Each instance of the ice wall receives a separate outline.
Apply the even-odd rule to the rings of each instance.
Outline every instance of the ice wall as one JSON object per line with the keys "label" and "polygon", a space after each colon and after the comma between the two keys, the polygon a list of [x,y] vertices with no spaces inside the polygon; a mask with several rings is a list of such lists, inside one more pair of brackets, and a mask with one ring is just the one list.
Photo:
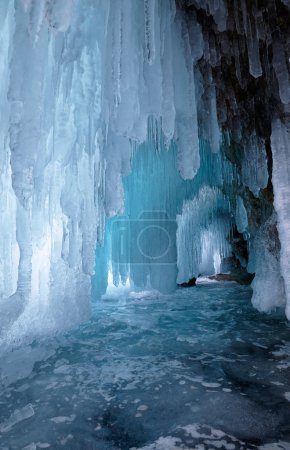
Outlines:
{"label": "ice wall", "polygon": [[1,298],[0,303],[1,325],[0,335],[3,342],[10,342],[40,333],[66,328],[88,317],[89,311],[91,276],[94,272],[96,240],[103,241],[105,216],[111,217],[124,211],[124,190],[121,178],[130,172],[133,145],[146,141],[149,120],[158,121],[167,147],[173,139],[178,145],[177,168],[183,179],[192,179],[197,172],[200,164],[195,75],[192,64],[193,52],[183,12],[176,10],[175,1],[137,0],[110,1],[106,0],[3,0],[0,7],[1,35],[1,118],[1,213],[0,280]]}
{"label": "ice wall", "polygon": [[10,343],[36,334],[65,328],[88,317],[89,307],[90,277],[94,269],[94,251],[98,226],[103,220],[103,206],[99,200],[104,170],[103,157],[99,143],[101,90],[100,51],[98,40],[91,37],[92,30],[100,31],[101,18],[91,4],[91,14],[85,14],[88,4],[67,0],[62,2],[26,1],[1,1],[0,15],[1,19],[1,124],[0,129],[1,143],[0,162],[1,166],[0,201],[1,209],[0,288],[1,342]]}

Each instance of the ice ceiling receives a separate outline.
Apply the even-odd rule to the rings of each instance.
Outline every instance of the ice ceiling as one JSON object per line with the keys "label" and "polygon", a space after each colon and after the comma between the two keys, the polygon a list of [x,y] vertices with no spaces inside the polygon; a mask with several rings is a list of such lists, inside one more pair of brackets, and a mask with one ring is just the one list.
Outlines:
{"label": "ice ceiling", "polygon": [[144,210],[166,208],[171,220],[177,221],[177,265],[166,272],[147,269],[146,278],[127,263],[124,269],[115,257],[112,268],[116,283],[132,274],[135,284],[143,285],[145,279],[162,290],[162,283],[182,282],[198,275],[218,272],[224,263],[255,274],[253,284],[253,305],[264,312],[276,306],[286,306],[286,315],[290,319],[290,178],[289,69],[290,39],[289,0],[248,1],[239,0],[0,0],[0,104],[1,112],[0,135],[1,148],[0,157],[0,315],[2,344],[43,333],[66,328],[85,319],[89,313],[91,278],[95,269],[96,242],[103,246],[103,267],[97,264],[95,282],[106,283],[109,259],[104,231],[106,219],[126,213],[132,218]]}

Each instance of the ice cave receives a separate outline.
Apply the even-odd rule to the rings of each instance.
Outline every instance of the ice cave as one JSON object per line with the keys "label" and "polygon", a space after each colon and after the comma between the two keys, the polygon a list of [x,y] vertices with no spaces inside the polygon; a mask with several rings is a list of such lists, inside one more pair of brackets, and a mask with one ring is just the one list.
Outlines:
{"label": "ice cave", "polygon": [[290,450],[290,4],[290,0],[0,0],[0,450]]}

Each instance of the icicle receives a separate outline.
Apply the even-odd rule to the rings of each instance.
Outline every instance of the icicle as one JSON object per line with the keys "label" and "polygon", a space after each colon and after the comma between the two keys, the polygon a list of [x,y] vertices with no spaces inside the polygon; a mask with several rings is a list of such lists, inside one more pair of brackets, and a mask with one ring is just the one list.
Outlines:
{"label": "icicle", "polygon": [[218,5],[213,15],[215,22],[217,25],[218,31],[221,32],[225,31],[227,28],[227,17],[228,13],[226,3],[224,0],[219,0]]}
{"label": "icicle", "polygon": [[[41,0],[37,2],[33,2],[31,6],[30,7],[30,15],[29,32],[34,43],[37,41],[39,32],[40,32],[41,26],[46,15],[46,4],[44,0]],[[28,5],[26,5],[26,10],[28,7]]]}
{"label": "icicle", "polygon": [[[112,52],[108,56],[112,58],[112,73],[113,95],[113,99],[115,108],[117,108],[121,100],[121,64],[122,42],[122,5],[120,1],[114,6],[111,5],[110,12],[112,11],[113,18],[112,21],[113,24],[112,29]],[[113,111],[113,104],[112,109]]]}
{"label": "icicle", "polygon": [[262,69],[260,61],[259,50],[259,42],[256,27],[254,23],[252,23],[251,18],[247,10],[246,0],[242,0],[241,5],[243,18],[243,22],[244,32],[247,38],[248,55],[250,72],[252,76],[256,78],[262,75]]}
{"label": "icicle", "polygon": [[247,212],[244,205],[243,199],[239,196],[237,197],[236,206],[236,223],[237,229],[239,233],[244,233],[247,229],[248,225],[248,221]]}
{"label": "icicle", "polygon": [[244,152],[244,156],[242,162],[242,179],[244,184],[249,187],[249,188],[256,197],[258,197],[260,189],[263,189],[267,186],[268,180],[267,158],[264,141],[260,139],[254,134],[252,134],[249,139],[245,147]]}
{"label": "icicle", "polygon": [[199,60],[203,55],[203,44],[204,46],[203,39],[202,28],[200,24],[197,22],[196,16],[197,15],[193,14],[191,16],[191,20],[189,29],[190,49],[191,47],[192,57],[194,62]]}
{"label": "icicle", "polygon": [[234,5],[233,10],[234,8],[234,14],[236,29],[238,34],[243,34],[240,18],[240,13],[239,4],[238,0],[234,0]]}
{"label": "icicle", "polygon": [[171,6],[170,10],[172,14],[166,14],[166,9],[169,7],[163,3],[163,8],[162,13],[164,17],[163,27],[162,33],[164,37],[162,51],[161,55],[162,73],[162,130],[168,144],[171,141],[174,135],[176,114],[174,102],[173,66],[172,41],[172,29],[174,25],[175,10]]}
{"label": "icicle", "polygon": [[[185,179],[192,179],[196,174],[199,168],[200,163],[198,130],[196,98],[194,77],[189,44],[189,39],[188,35],[183,35],[182,30],[183,24],[181,19],[176,24],[176,35],[173,40],[174,76],[174,91],[176,114],[176,136],[178,140],[178,147],[179,151],[178,158],[178,169],[181,175]],[[184,39],[183,43],[180,38],[182,35]]]}
{"label": "icicle", "polygon": [[249,65],[249,69],[252,76],[256,78],[260,77],[263,73],[260,60],[259,47],[259,41],[255,24],[252,22],[250,18],[248,20],[248,26],[247,31],[248,29],[247,39],[248,51]]}
{"label": "icicle", "polygon": [[209,139],[211,147],[213,152],[218,152],[220,147],[220,143],[221,135],[219,127],[217,115],[216,96],[216,91],[214,86],[213,83],[210,89],[210,135]]}
{"label": "icicle", "polygon": [[258,39],[263,40],[265,40],[267,35],[266,25],[263,16],[263,14],[260,10],[255,16],[256,26]]}
{"label": "icicle", "polygon": [[156,4],[155,0],[144,0],[145,22],[145,51],[147,60],[149,64],[152,64],[155,58],[155,22],[154,24],[155,16],[155,12]]}
{"label": "icicle", "polygon": [[234,46],[235,67],[236,71],[236,76],[241,86],[243,85],[242,80],[240,62],[240,52],[239,47],[238,40],[235,40],[233,44]]}
{"label": "icicle", "polygon": [[273,64],[277,79],[278,79],[280,99],[286,106],[290,101],[290,91],[289,74],[285,55],[285,51],[280,39],[274,38],[272,43],[273,49]]}

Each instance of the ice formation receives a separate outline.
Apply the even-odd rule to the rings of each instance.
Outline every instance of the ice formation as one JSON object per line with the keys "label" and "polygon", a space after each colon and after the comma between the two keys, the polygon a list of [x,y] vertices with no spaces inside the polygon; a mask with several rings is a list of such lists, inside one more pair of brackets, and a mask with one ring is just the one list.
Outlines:
{"label": "ice formation", "polygon": [[[256,271],[255,288],[259,285],[258,255],[262,250],[255,251],[257,239],[263,240],[261,228],[273,213],[271,174],[273,158],[273,183],[281,249],[279,264],[275,262],[287,299],[287,314],[290,319],[289,236],[289,102],[289,47],[285,46],[289,19],[288,3],[274,0],[259,6],[248,1],[150,0],[2,0],[0,8],[1,99],[0,154],[1,179],[0,186],[1,233],[0,254],[0,288],[1,342],[10,342],[40,333],[66,328],[88,317],[90,300],[91,278],[95,269],[95,246],[99,242],[95,281],[105,290],[108,267],[112,266],[114,283],[132,277],[134,283],[143,285],[151,277],[151,285],[162,289],[165,277],[174,285],[176,272],[180,281],[199,272],[219,271],[221,260],[233,252],[237,261],[242,259],[232,246],[234,233],[240,233],[235,239],[247,246],[252,270]],[[105,235],[106,219],[125,213],[132,219],[147,209],[165,211],[174,223],[178,214],[177,263],[165,269],[148,268],[143,272],[135,267],[110,260],[108,249],[114,240]],[[136,198],[138,180],[134,173],[134,160],[143,152],[141,180],[149,179],[148,192]],[[269,309],[278,303],[259,299],[259,309]],[[147,178],[152,167],[158,168],[154,178]]]}
{"label": "ice formation", "polygon": [[231,230],[230,208],[230,204],[219,189],[207,186],[203,186],[194,199],[184,202],[181,216],[177,216],[178,227],[177,231],[178,263],[179,272],[177,280],[180,283],[188,281],[193,277],[197,278],[200,275],[210,275],[220,273],[221,259],[229,257],[231,253],[230,245],[226,238]]}
{"label": "ice formation", "polygon": [[273,175],[274,197],[274,205],[277,212],[279,237],[281,245],[280,258],[281,274],[284,280],[287,304],[286,309],[286,315],[290,321],[290,201],[289,203],[290,195],[290,124],[289,120],[284,122],[279,119],[274,119],[272,126],[272,132],[271,139],[273,159]]}
{"label": "ice formation", "polygon": [[281,307],[285,306],[285,289],[280,267],[280,252],[281,252],[278,235],[276,229],[277,218],[275,213],[272,215],[259,230],[255,238],[253,251],[255,260],[254,265],[255,277],[252,283],[253,292],[253,296],[252,300],[253,304],[258,310],[266,312],[274,307]]}

